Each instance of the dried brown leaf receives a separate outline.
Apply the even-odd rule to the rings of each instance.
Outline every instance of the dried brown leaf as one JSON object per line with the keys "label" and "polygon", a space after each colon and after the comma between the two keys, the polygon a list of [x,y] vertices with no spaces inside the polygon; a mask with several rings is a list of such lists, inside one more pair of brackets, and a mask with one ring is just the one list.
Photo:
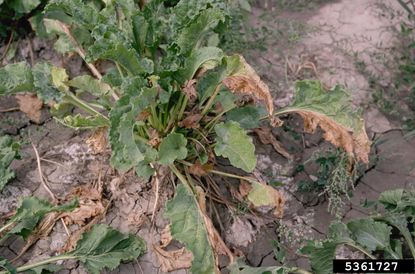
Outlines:
{"label": "dried brown leaf", "polygon": [[182,89],[183,92],[192,100],[196,98],[197,96],[197,92],[195,87],[197,80],[195,79],[190,80],[186,81]]}
{"label": "dried brown leaf", "polygon": [[207,175],[209,171],[213,169],[213,165],[211,164],[207,164],[201,165],[200,161],[198,159],[193,165],[189,167],[189,172],[192,174],[200,177],[205,176]]}
{"label": "dried brown leaf", "polygon": [[40,123],[41,115],[41,109],[43,105],[43,102],[39,99],[38,99],[36,95],[32,94],[18,94],[20,95],[16,95],[16,97],[20,110],[26,114],[29,118],[32,121],[36,123]]}
{"label": "dried brown leaf", "polygon": [[239,55],[242,66],[238,71],[230,76],[226,77],[222,82],[225,86],[233,92],[252,96],[255,100],[263,102],[266,106],[270,117],[274,116],[273,115],[274,109],[272,97],[268,87],[260,78],[256,72],[246,61],[243,56]]}
{"label": "dried brown leaf", "polygon": [[191,267],[192,263],[193,257],[192,253],[184,248],[184,247],[178,250],[170,251],[166,251],[157,245],[153,245],[153,249],[161,265],[161,269],[164,273],[173,271],[181,269],[187,269]]}
{"label": "dried brown leaf", "polygon": [[100,128],[96,130],[87,138],[86,143],[89,147],[92,150],[93,154],[99,154],[105,152],[107,147],[108,142],[107,141],[107,129],[103,128]]}
{"label": "dried brown leaf", "polygon": [[258,136],[261,142],[262,143],[266,145],[271,144],[276,152],[288,159],[292,159],[293,158],[283,147],[280,142],[278,142],[274,135],[272,133],[271,128],[265,127],[259,127],[261,128],[254,129],[254,131]]}
{"label": "dried brown leaf", "polygon": [[199,122],[202,117],[202,115],[200,114],[193,114],[188,116],[180,122],[179,121],[179,126],[182,127],[186,128],[195,129],[199,128],[200,126]]}
{"label": "dried brown leaf", "polygon": [[[206,197],[203,189],[198,186],[197,185],[196,189],[198,196],[198,201],[199,207],[204,219],[205,226],[207,231],[210,244],[213,248],[217,254],[225,255],[229,257],[231,264],[234,260],[234,256],[226,245],[218,232],[214,226],[211,219],[208,216],[206,210]],[[218,264],[218,259],[216,256],[217,266]]]}
{"label": "dried brown leaf", "polygon": [[160,236],[160,246],[164,248],[164,247],[168,246],[173,239],[172,235],[171,234],[170,225],[168,225],[161,231]]}
{"label": "dried brown leaf", "polygon": [[353,155],[358,159],[365,163],[369,163],[369,155],[371,146],[371,142],[368,137],[364,128],[364,124],[362,122],[362,129],[357,135],[353,133],[352,129],[347,128],[340,124],[333,121],[326,116],[319,113],[313,112],[303,112],[299,111],[298,113],[301,115],[304,121],[304,130],[309,133],[314,133],[318,125],[324,131],[323,135],[324,139],[330,142],[334,145],[342,148],[351,155]]}
{"label": "dried brown leaf", "polygon": [[161,141],[161,139],[156,129],[150,128],[149,131],[149,139],[148,144],[153,147],[158,147],[160,145]]}
{"label": "dried brown leaf", "polygon": [[91,187],[85,186],[75,188],[67,197],[66,200],[70,200],[78,196],[79,202],[79,207],[70,212],[64,213],[63,212],[62,216],[66,224],[73,224],[84,225],[91,219],[97,216],[104,214],[106,208],[102,199],[102,194],[96,189]]}
{"label": "dried brown leaf", "polygon": [[243,180],[241,180],[240,183],[239,187],[239,191],[242,196],[242,197],[246,197],[252,189],[252,188],[251,184]]}

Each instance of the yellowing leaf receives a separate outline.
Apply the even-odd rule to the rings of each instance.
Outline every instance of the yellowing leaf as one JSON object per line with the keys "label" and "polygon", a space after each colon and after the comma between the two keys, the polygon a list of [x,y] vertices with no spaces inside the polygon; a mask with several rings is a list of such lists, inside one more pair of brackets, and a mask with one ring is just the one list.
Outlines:
{"label": "yellowing leaf", "polygon": [[237,55],[240,60],[240,64],[236,70],[229,76],[225,78],[222,82],[228,89],[235,93],[240,93],[244,95],[249,95],[253,97],[257,100],[262,102],[266,105],[269,115],[272,116],[274,109],[272,97],[268,87],[260,78],[253,68],[247,63],[243,56]]}
{"label": "yellowing leaf", "polygon": [[26,114],[27,114],[30,120],[36,123],[40,123],[41,113],[41,109],[43,105],[43,102],[37,98],[37,96],[33,94],[18,94],[20,95],[16,95],[16,97],[20,110]]}
{"label": "yellowing leaf", "polygon": [[284,198],[281,193],[272,187],[264,184],[258,183],[253,183],[252,188],[248,194],[247,198],[253,205],[257,210],[262,211],[268,211],[273,210],[274,216],[281,218],[283,215],[284,206],[285,202]]}
{"label": "yellowing leaf", "polygon": [[365,163],[369,163],[369,155],[371,143],[366,134],[363,121],[357,111],[352,109],[349,95],[342,87],[338,86],[329,91],[324,90],[319,81],[298,81],[296,87],[296,96],[292,105],[279,111],[276,115],[291,113],[298,113],[304,120],[304,130],[312,134],[319,125],[324,132],[324,138],[336,146],[342,148],[352,156]]}
{"label": "yellowing leaf", "polygon": [[51,70],[52,81],[55,87],[62,92],[69,91],[69,87],[65,84],[68,80],[69,77],[68,76],[65,69],[63,68],[56,67],[52,67]]}

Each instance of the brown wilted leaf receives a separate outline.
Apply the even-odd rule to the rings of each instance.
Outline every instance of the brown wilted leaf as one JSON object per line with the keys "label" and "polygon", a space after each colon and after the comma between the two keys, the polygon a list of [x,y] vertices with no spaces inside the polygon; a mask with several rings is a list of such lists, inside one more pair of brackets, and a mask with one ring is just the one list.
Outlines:
{"label": "brown wilted leaf", "polygon": [[107,147],[107,129],[103,128],[100,128],[96,130],[87,138],[86,143],[89,147],[92,150],[93,154],[99,154],[105,152]]}
{"label": "brown wilted leaf", "polygon": [[261,128],[254,129],[254,131],[258,136],[261,142],[262,143],[266,145],[271,144],[276,152],[288,159],[292,159],[293,157],[285,150],[272,133],[271,128],[265,127],[259,127]]}
{"label": "brown wilted leaf", "polygon": [[199,122],[202,117],[202,115],[200,114],[193,114],[188,116],[180,122],[179,121],[179,126],[181,127],[195,129],[199,128],[200,126]]}
{"label": "brown wilted leaf", "polygon": [[252,188],[251,184],[243,180],[241,180],[240,183],[239,187],[239,191],[242,196],[242,197],[246,197],[252,189]]}
{"label": "brown wilted leaf", "polygon": [[150,128],[149,131],[149,139],[148,144],[153,147],[158,147],[160,145],[161,141],[159,134],[156,129]]}
{"label": "brown wilted leaf", "polygon": [[371,142],[368,137],[364,128],[364,123],[361,130],[357,135],[353,133],[352,129],[347,128],[341,124],[337,123],[326,116],[315,112],[303,112],[299,111],[298,113],[301,115],[304,120],[304,130],[309,133],[314,133],[318,125],[324,131],[323,135],[324,139],[330,142],[334,145],[342,148],[351,155],[353,155],[358,159],[365,163],[369,163],[369,157]]}
{"label": "brown wilted leaf", "polygon": [[136,119],[138,121],[143,121],[147,119],[151,114],[149,111],[144,111],[140,112]]}
{"label": "brown wilted leaf", "polygon": [[[213,248],[217,254],[228,255],[231,265],[235,259],[232,253],[226,245],[218,232],[214,226],[211,219],[208,216],[206,210],[206,197],[204,192],[202,188],[196,185],[196,191],[198,195],[198,200],[200,211],[203,216],[206,229],[207,230],[210,244]],[[217,266],[218,264],[218,258],[216,257]]]}
{"label": "brown wilted leaf", "polygon": [[196,98],[197,96],[197,94],[195,86],[197,81],[195,80],[197,79],[194,79],[186,81],[182,89],[185,94],[192,100]]}
{"label": "brown wilted leaf", "polygon": [[184,247],[178,250],[170,251],[166,251],[157,245],[153,245],[153,249],[161,265],[161,269],[164,273],[173,271],[181,269],[187,269],[191,267],[192,263],[193,257],[192,253],[184,248]]}
{"label": "brown wilted leaf", "polygon": [[273,115],[274,109],[272,97],[268,87],[260,78],[253,68],[247,63],[243,56],[238,55],[242,64],[242,67],[238,69],[235,73],[230,76],[226,77],[222,82],[228,89],[235,93],[239,93],[249,95],[258,101],[262,101],[266,106],[270,117],[274,116]]}
{"label": "brown wilted leaf", "polygon": [[213,169],[213,165],[211,164],[207,164],[201,165],[200,161],[198,159],[193,165],[189,167],[189,172],[194,175],[199,176],[199,177],[206,176],[209,171]]}
{"label": "brown wilted leaf", "polygon": [[40,123],[41,113],[41,109],[43,105],[43,102],[37,98],[37,96],[33,94],[17,94],[16,97],[20,110],[26,114],[29,118],[32,121],[36,123]]}
{"label": "brown wilted leaf", "polygon": [[170,225],[168,225],[161,231],[160,236],[160,246],[164,248],[164,247],[168,246],[173,239],[172,235],[171,234]]}
{"label": "brown wilted leaf", "polygon": [[79,200],[79,207],[70,212],[63,213],[62,216],[66,224],[72,224],[85,225],[88,221],[96,216],[101,215],[107,210],[103,202],[102,198],[102,194],[96,189],[91,187],[85,186],[74,188],[71,192],[66,198],[66,200],[71,200],[77,196]]}

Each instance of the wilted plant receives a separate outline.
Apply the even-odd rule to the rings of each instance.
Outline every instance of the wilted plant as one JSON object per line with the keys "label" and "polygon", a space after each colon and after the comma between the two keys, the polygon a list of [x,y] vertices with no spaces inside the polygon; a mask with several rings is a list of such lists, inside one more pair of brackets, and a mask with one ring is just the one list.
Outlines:
{"label": "wilted plant", "polygon": [[[219,33],[223,33],[228,22],[232,2],[223,0],[173,1],[152,0],[140,8],[132,1],[106,1],[99,7],[86,4],[79,0],[52,1],[46,6],[43,23],[48,35],[57,37],[55,48],[61,52],[75,51],[83,58],[94,76],[84,75],[69,79],[65,69],[45,63],[38,63],[31,68],[25,63],[10,64],[0,70],[0,94],[11,94],[23,91],[34,91],[46,102],[54,104],[51,110],[59,122],[74,128],[108,128],[112,152],[111,165],[122,173],[134,169],[138,177],[151,180],[159,188],[166,170],[172,172],[179,181],[174,198],[167,203],[165,212],[171,223],[171,234],[193,254],[192,273],[213,273],[217,270],[216,253],[224,253],[233,259],[233,255],[224,245],[207,214],[205,206],[205,191],[195,178],[211,173],[240,179],[248,184],[247,198],[251,204],[275,208],[274,214],[281,217],[283,198],[275,189],[249,177],[226,173],[215,167],[217,157],[227,158],[232,165],[248,173],[253,171],[256,165],[255,148],[248,132],[262,124],[281,125],[280,116],[297,113],[304,119],[306,131],[313,132],[319,125],[323,130],[325,139],[346,151],[351,161],[360,160],[367,163],[370,146],[361,117],[351,109],[348,94],[340,86],[326,92],[318,81],[302,81],[297,84],[295,100],[291,106],[275,111],[270,90],[241,55],[228,55],[214,45]],[[92,63],[98,60],[107,60],[115,65],[102,75]],[[74,106],[82,110],[82,114],[68,114]],[[87,100],[83,93],[88,93],[97,99]]]}

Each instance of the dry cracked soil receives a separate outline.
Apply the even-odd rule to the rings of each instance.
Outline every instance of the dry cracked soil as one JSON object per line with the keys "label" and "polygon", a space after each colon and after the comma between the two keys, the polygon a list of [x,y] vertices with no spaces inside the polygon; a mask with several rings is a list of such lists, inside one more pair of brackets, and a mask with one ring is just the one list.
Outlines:
{"label": "dry cracked soil", "polygon": [[[273,5],[273,1],[262,1],[254,8],[249,19],[253,25],[265,25],[272,33],[264,50],[253,49],[243,53],[273,90],[277,107],[285,106],[292,100],[294,81],[299,79],[314,78],[320,79],[328,88],[341,83],[350,91],[355,105],[363,108],[367,131],[373,143],[370,165],[363,167],[357,178],[352,196],[337,210],[337,217],[345,221],[355,218],[366,216],[369,212],[360,206],[366,200],[376,199],[381,192],[392,188],[415,188],[415,138],[405,135],[398,121],[391,119],[372,102],[372,90],[367,74],[362,73],[356,66],[356,61],[363,61],[372,75],[378,75],[382,85],[389,85],[393,80],[393,73],[384,66],[396,42],[396,37],[391,30],[399,21],[387,16],[387,10],[400,9],[395,0],[343,0],[339,1],[319,1],[314,5],[294,9]],[[19,111],[0,112],[0,133],[18,135],[27,142],[23,145],[21,160],[13,162],[12,168],[16,171],[16,177],[0,195],[0,214],[5,216],[14,210],[21,197],[33,195],[46,198],[51,198],[42,185],[32,144],[39,150],[43,175],[54,195],[63,199],[75,188],[82,186],[100,192],[102,201],[110,201],[110,206],[93,222],[103,222],[121,230],[142,236],[148,242],[148,253],[136,261],[122,265],[112,273],[163,273],[152,246],[160,241],[160,236],[167,223],[163,216],[163,204],[173,195],[172,186],[165,186],[160,194],[154,226],[150,222],[156,197],[151,183],[140,181],[132,174],[127,174],[120,179],[108,165],[109,149],[96,153],[86,141],[91,133],[74,131],[55,122],[44,108],[39,124],[35,124]],[[274,134],[296,158],[290,162],[274,151],[270,145],[263,145],[256,139],[258,162],[255,174],[268,181],[279,182],[279,187],[286,198],[284,217],[278,221],[261,218],[251,215],[222,213],[226,207],[218,206],[220,217],[214,218],[224,240],[234,251],[245,255],[248,263],[253,266],[270,266],[278,264],[274,256],[274,240],[287,244],[287,263],[302,267],[308,267],[306,260],[295,252],[305,239],[323,238],[330,222],[336,217],[328,211],[328,200],[314,193],[300,191],[298,187],[300,183],[317,181],[319,166],[308,160],[316,154],[332,149],[330,145],[324,142],[319,132],[313,135],[302,133],[301,122],[297,117],[288,117],[285,122],[285,127],[272,130]],[[61,58],[50,52],[51,44],[36,38],[24,38],[19,41],[16,60],[45,59],[57,65],[64,65],[73,76],[85,71],[81,60],[75,56]],[[50,235],[39,240],[18,260],[17,264],[37,260],[58,253],[63,249],[68,238],[67,232],[61,222],[57,222]],[[1,244],[0,255],[11,259],[18,255],[24,246],[23,240],[11,238]],[[76,262],[65,262],[60,273],[85,273],[84,269]],[[18,106],[15,97],[0,98],[0,110]],[[352,258],[359,256],[348,250],[340,250],[338,256]],[[68,227],[70,233],[76,231],[84,224],[73,224]],[[187,270],[177,270],[172,273],[187,273]],[[237,185],[237,181],[224,182]],[[230,168],[223,162],[223,168]]]}

